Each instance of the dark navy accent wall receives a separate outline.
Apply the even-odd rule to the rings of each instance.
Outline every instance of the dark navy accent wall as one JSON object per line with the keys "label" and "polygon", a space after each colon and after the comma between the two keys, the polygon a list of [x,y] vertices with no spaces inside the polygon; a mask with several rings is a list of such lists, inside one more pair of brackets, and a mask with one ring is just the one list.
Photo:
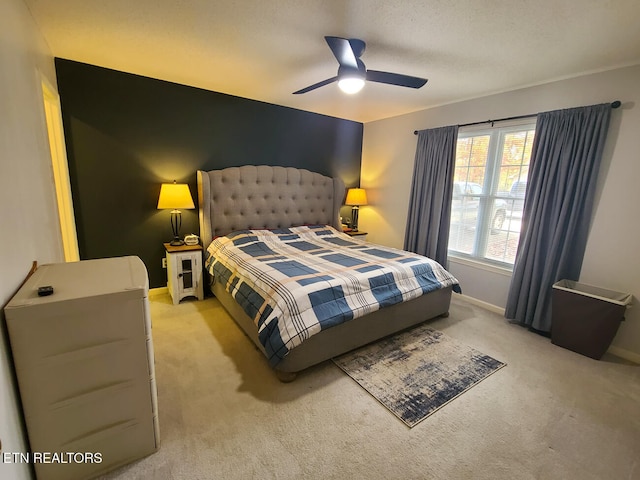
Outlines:
{"label": "dark navy accent wall", "polygon": [[[171,240],[169,211],[156,209],[161,182],[188,182],[197,207],[196,171],[216,169],[247,164],[292,166],[342,178],[348,187],[359,185],[362,145],[363,125],[359,123],[232,96],[62,59],[55,59],[57,78],[61,101],[80,254],[81,259],[128,255],[138,255],[148,267],[151,287],[166,286],[166,273],[160,265],[164,252],[162,243]],[[197,210],[183,211],[181,234],[198,233]]]}

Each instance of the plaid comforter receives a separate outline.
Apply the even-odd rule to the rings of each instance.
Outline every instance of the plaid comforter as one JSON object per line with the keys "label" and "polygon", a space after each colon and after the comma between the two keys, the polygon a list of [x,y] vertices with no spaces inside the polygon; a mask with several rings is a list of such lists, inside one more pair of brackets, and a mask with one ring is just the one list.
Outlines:
{"label": "plaid comforter", "polygon": [[291,350],[316,333],[354,318],[365,315],[380,308],[416,298],[431,291],[452,286],[454,291],[460,292],[459,282],[438,263],[425,257],[404,251],[358,241],[328,226],[304,226],[275,230],[243,230],[215,239],[208,248],[207,269],[216,282],[221,282],[257,326],[259,339],[264,347],[270,364],[275,367]]}

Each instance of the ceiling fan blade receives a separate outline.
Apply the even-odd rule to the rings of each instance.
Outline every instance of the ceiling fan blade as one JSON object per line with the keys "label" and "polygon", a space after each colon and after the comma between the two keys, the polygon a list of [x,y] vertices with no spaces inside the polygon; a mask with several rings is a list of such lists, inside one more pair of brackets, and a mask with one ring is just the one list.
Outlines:
{"label": "ceiling fan blade", "polygon": [[330,78],[317,83],[302,89],[295,92],[292,93],[294,94],[303,94],[318,88],[329,84],[334,82],[339,78],[336,76],[331,78]]}
{"label": "ceiling fan blade", "polygon": [[400,74],[379,71],[371,70],[367,70],[366,75],[366,80],[381,83],[414,88],[419,88],[426,84],[428,80],[423,78],[416,77]]}
{"label": "ceiling fan blade", "polygon": [[344,38],[329,36],[325,36],[325,39],[335,57],[340,65],[357,69],[358,65],[357,58],[353,51],[352,46],[349,40]]}

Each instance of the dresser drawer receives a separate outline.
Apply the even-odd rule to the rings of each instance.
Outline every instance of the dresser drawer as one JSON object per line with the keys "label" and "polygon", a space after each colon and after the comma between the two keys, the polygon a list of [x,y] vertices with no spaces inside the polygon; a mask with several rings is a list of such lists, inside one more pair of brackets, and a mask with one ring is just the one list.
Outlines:
{"label": "dresser drawer", "polygon": [[42,358],[29,369],[26,369],[20,378],[20,389],[25,409],[33,408],[41,409],[55,403],[120,383],[139,380],[145,382],[150,377],[149,366],[150,358],[147,352],[148,339],[135,339],[126,338]]}
{"label": "dresser drawer", "polygon": [[[150,454],[157,450],[158,446],[155,442],[152,427],[146,422],[128,421],[102,430],[79,441],[67,444],[67,451],[94,454],[91,461],[80,463],[73,462],[66,464],[35,464],[38,480],[60,480],[92,478]],[[99,453],[99,457],[94,456]]]}
{"label": "dresser drawer", "polygon": [[153,411],[151,405],[149,381],[143,382],[128,381],[110,386],[45,406],[41,409],[31,409],[25,416],[33,451],[69,451],[68,447],[73,444],[82,451],[90,446],[84,443],[101,431],[106,431],[117,425],[132,422],[148,425],[153,430]]}

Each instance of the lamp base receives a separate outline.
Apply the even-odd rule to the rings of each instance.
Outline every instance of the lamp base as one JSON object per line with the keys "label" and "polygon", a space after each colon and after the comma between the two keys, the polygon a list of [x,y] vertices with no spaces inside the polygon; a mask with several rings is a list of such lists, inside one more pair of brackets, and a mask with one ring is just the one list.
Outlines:
{"label": "lamp base", "polygon": [[174,238],[170,243],[171,246],[180,246],[184,245],[184,241],[180,238],[179,233],[180,228],[181,224],[181,213],[178,209],[171,211],[171,221],[172,231]]}
{"label": "lamp base", "polygon": [[359,207],[357,206],[353,206],[352,209],[352,218],[351,225],[352,231],[357,232],[358,230],[358,221]]}

